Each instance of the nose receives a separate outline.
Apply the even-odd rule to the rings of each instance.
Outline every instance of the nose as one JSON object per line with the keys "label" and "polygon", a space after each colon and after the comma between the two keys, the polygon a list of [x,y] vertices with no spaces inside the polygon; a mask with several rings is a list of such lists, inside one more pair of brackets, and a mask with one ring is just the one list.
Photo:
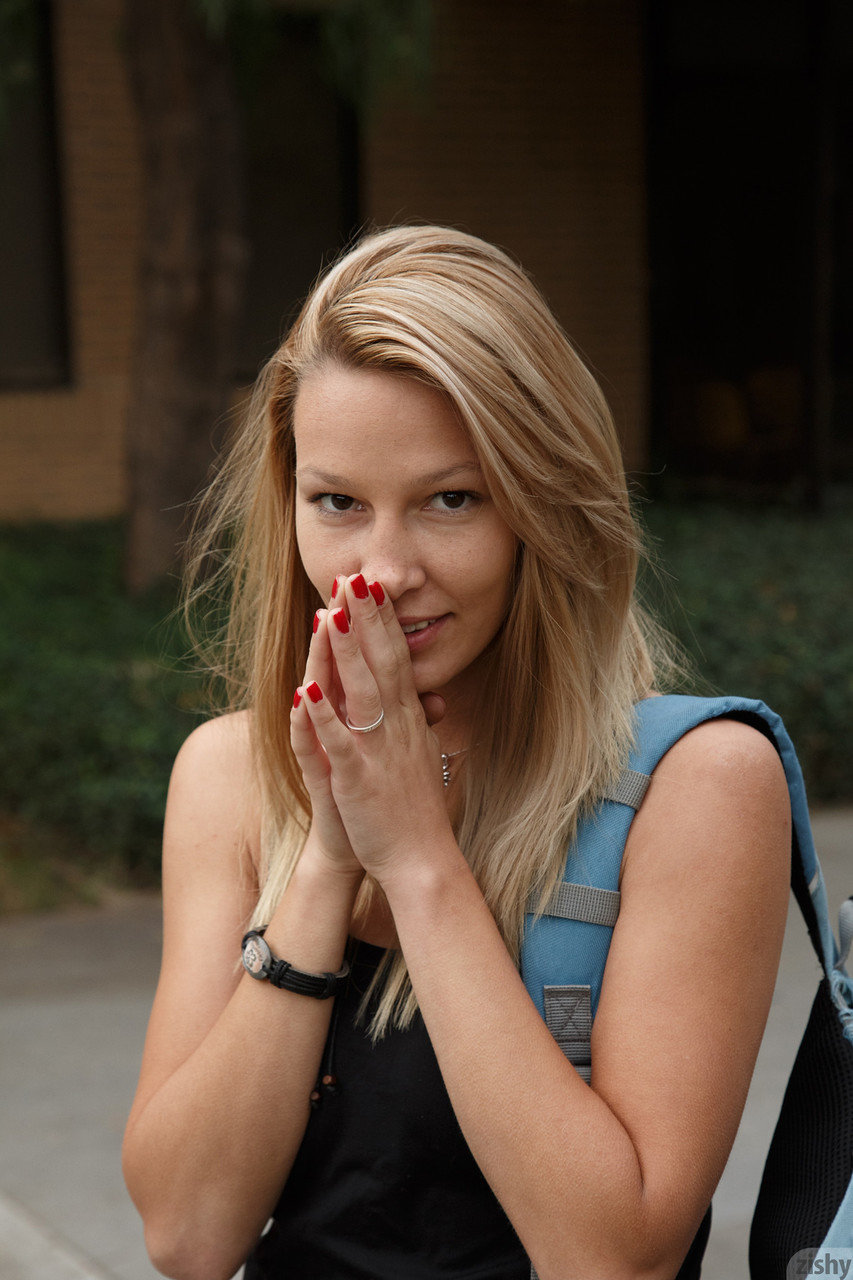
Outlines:
{"label": "nose", "polygon": [[418,539],[404,521],[390,520],[376,520],[373,525],[363,547],[360,570],[368,582],[380,581],[393,602],[408,592],[418,590],[428,580]]}

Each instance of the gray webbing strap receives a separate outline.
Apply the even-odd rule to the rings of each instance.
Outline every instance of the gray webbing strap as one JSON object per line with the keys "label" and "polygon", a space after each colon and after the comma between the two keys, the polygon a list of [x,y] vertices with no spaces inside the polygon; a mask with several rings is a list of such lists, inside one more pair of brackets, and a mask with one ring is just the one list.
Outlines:
{"label": "gray webbing strap", "polygon": [[[590,989],[588,985],[545,985],[544,993],[545,1021],[558,1046],[588,1085],[591,1078],[591,1035],[592,1023]],[[530,1280],[538,1280],[537,1272],[531,1263]]]}
{"label": "gray webbing strap", "polygon": [[619,777],[611,788],[604,792],[603,799],[626,805],[634,809],[638,810],[644,798],[651,780],[650,776],[627,768]]}
{"label": "gray webbing strap", "polygon": [[587,1084],[591,1078],[591,1038],[592,1022],[590,989],[588,985],[545,985],[544,992],[545,1020],[549,1030],[566,1058],[573,1064]]}
{"label": "gray webbing strap", "polygon": [[562,881],[557,886],[545,905],[543,914],[557,917],[613,927],[619,914],[621,896],[619,891]]}
{"label": "gray webbing strap", "polygon": [[[545,1020],[558,1045],[587,1084],[591,1078],[591,1004],[589,986],[546,986],[544,990]],[[560,882],[543,908],[543,914],[613,927],[618,917],[621,898],[620,892],[567,882]],[[648,789],[651,779],[648,775],[627,768],[602,798],[638,810]],[[531,1263],[530,1280],[539,1280],[536,1271]]]}

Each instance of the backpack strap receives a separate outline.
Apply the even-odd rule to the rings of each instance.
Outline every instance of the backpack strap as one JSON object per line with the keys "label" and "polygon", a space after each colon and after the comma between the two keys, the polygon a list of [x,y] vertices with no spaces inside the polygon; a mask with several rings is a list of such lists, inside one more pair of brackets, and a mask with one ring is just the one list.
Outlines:
{"label": "backpack strap", "polygon": [[[785,771],[793,813],[791,886],[806,922],[813,945],[830,983],[836,1005],[853,1034],[853,990],[833,934],[824,882],[814,845],[801,769],[793,745],[780,718],[762,702],[736,697],[700,698],[678,695],[647,698],[637,704],[635,740],[625,773],[589,816],[581,821],[567,858],[564,877],[546,903],[530,903],[519,953],[523,980],[541,1016],[548,1022],[548,1008],[562,1008],[555,991],[588,999],[590,1029],[597,1008],[610,941],[619,910],[619,874],[630,825],[649,785],[650,777],[663,755],[689,730],[708,720],[725,717],[739,719],[759,729],[775,744]],[[573,1061],[580,1056],[588,1066],[588,1050],[579,1049],[576,1036],[571,1038]]]}

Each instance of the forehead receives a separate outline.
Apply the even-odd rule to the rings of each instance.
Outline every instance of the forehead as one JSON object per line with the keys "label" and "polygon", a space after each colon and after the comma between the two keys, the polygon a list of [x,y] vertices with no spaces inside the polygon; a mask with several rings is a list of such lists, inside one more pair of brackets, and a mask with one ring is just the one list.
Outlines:
{"label": "forehead", "polygon": [[478,464],[475,450],[449,399],[439,391],[403,374],[330,365],[311,373],[301,385],[294,404],[293,424],[298,468],[338,469],[340,465],[361,465],[367,461],[398,471],[402,468],[417,475],[444,465]]}

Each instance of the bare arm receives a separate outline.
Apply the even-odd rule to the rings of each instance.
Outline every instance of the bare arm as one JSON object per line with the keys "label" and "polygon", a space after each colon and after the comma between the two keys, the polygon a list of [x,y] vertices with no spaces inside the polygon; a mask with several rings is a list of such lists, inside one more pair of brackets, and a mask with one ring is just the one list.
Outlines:
{"label": "bare arm", "polygon": [[449,850],[441,862],[384,884],[433,1045],[465,1137],[544,1280],[644,1277],[672,1278],[710,1201],[735,1136],[773,990],[787,903],[790,840],[786,786],[775,750],[753,729],[727,723],[703,726],[675,748],[661,766],[631,837],[623,882],[623,907],[613,940],[594,1032],[592,1088],[585,1085],[562,1056],[535,1012],[469,874]]}
{"label": "bare arm", "polygon": [[[238,1269],[271,1213],[302,1137],[330,1016],[330,1002],[301,997],[254,980],[237,968],[240,941],[257,897],[256,861],[259,818],[245,718],[223,717],[196,730],[178,756],[170,787],[164,839],[164,948],[161,975],[149,1026],[139,1084],[124,1140],[125,1180],[144,1220],[148,1246],[156,1267],[181,1280],[228,1278]],[[362,872],[336,868],[308,846],[267,932],[272,951],[308,971],[337,970],[342,960],[352,908]]]}

